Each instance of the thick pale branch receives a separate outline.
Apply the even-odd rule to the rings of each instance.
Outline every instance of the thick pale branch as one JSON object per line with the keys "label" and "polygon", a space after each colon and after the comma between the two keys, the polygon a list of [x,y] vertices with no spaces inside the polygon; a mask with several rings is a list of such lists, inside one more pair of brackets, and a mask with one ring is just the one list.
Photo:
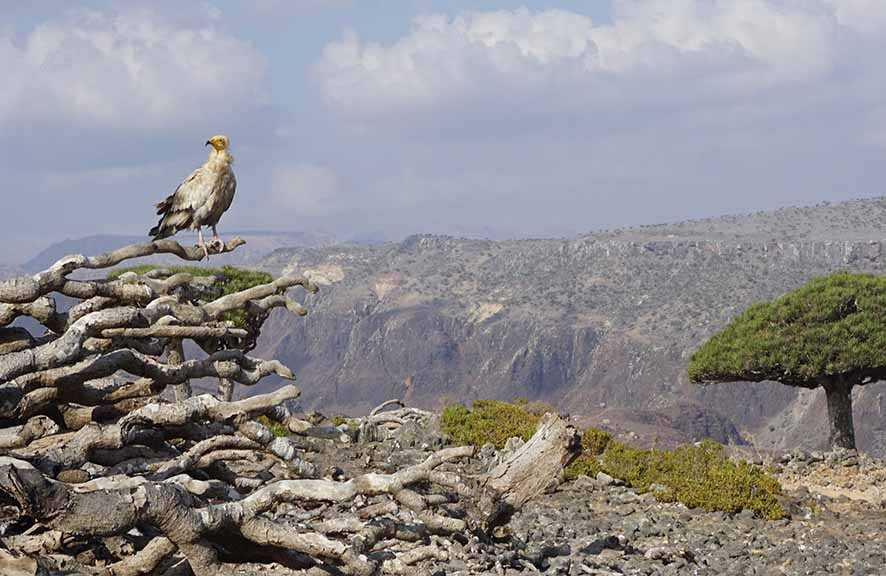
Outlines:
{"label": "thick pale branch", "polygon": [[23,447],[40,438],[58,433],[59,429],[58,425],[52,420],[45,416],[35,416],[27,421],[24,425],[7,428],[0,430],[0,449],[10,449]]}
{"label": "thick pale branch", "polygon": [[21,316],[30,316],[51,330],[57,333],[63,332],[67,323],[66,315],[58,313],[54,299],[47,297],[41,297],[32,302],[17,304],[0,304],[0,326],[6,326],[10,324],[17,318]]}
{"label": "thick pale branch", "polygon": [[247,438],[232,436],[217,436],[198,443],[179,457],[164,464],[151,475],[151,479],[157,481],[164,480],[200,467],[205,467],[206,464],[200,464],[200,460],[206,455],[216,451],[233,449],[242,450],[253,450],[261,448],[259,444]]}
{"label": "thick pale branch", "polygon": [[134,555],[96,571],[96,576],[138,576],[154,574],[156,569],[164,560],[175,552],[177,548],[170,540],[164,537],[157,537],[152,540],[141,550]]}
{"label": "thick pale branch", "polygon": [[[68,256],[58,261],[47,270],[30,277],[22,277],[0,282],[0,302],[16,304],[31,302],[42,296],[54,291],[63,293],[80,298],[89,288],[82,289],[75,283],[66,288],[67,276],[78,269],[98,269],[109,268],[130,259],[158,254],[173,254],[184,260],[195,261],[202,260],[204,256],[202,248],[194,247],[184,247],[174,240],[158,240],[151,242],[127,246],[108,253],[93,257],[78,255]],[[210,250],[210,253],[224,253],[232,251],[246,242],[242,239],[236,238],[226,244],[219,250]],[[110,296],[111,294],[92,293],[88,298],[95,296]]]}
{"label": "thick pale branch", "polygon": [[[75,402],[88,406],[112,403],[131,398],[138,398],[151,396],[161,393],[164,387],[147,378],[143,378],[134,382],[130,382],[114,379],[96,379],[59,387],[59,393],[55,398],[61,402]],[[45,387],[37,375],[18,378],[12,383],[0,387],[0,390],[15,388],[23,394],[27,394]],[[5,412],[0,407],[0,414]],[[48,371],[44,374],[54,371]]]}
{"label": "thick pale branch", "polygon": [[105,297],[95,297],[81,301],[69,309],[66,314],[66,323],[64,329],[84,316],[88,314],[115,306],[117,303],[114,299]]}
{"label": "thick pale branch", "polygon": [[21,327],[0,327],[0,355],[5,355],[13,353],[24,352],[31,350],[40,344],[35,340],[29,331]]}
{"label": "thick pale branch", "polygon": [[299,316],[305,316],[309,312],[300,304],[283,295],[278,294],[265,297],[260,300],[250,301],[245,304],[247,313],[251,315],[256,315],[267,314],[271,309],[284,307],[291,312]]}
{"label": "thick pale branch", "polygon": [[63,405],[59,407],[63,417],[66,428],[70,430],[78,430],[92,422],[100,423],[114,421],[126,415],[133,410],[141,408],[156,400],[152,396],[142,398],[133,398],[122,400],[116,403],[97,406]]}
{"label": "thick pale branch", "polygon": [[132,350],[125,349],[113,351],[105,355],[86,359],[75,364],[22,376],[15,381],[21,389],[32,389],[42,387],[60,387],[81,384],[88,381],[109,376],[120,370],[139,376],[149,378],[159,385],[180,384],[190,379],[206,377],[224,377],[246,385],[253,385],[268,375],[275,374],[283,379],[294,380],[292,372],[278,361],[254,359],[237,350],[222,351],[200,360],[190,360],[178,365],[164,364],[151,357]]}
{"label": "thick pale branch", "polygon": [[261,314],[265,308],[269,309],[279,306],[286,306],[299,315],[303,315],[300,305],[288,301],[282,293],[293,286],[301,286],[311,292],[316,292],[318,287],[302,276],[286,276],[267,284],[257,286],[235,293],[223,296],[206,304],[198,305],[180,302],[177,298],[167,296],[155,299],[146,306],[152,318],[159,318],[163,316],[171,316],[183,324],[197,326],[217,321],[226,313],[236,310],[245,309],[254,315]]}
{"label": "thick pale branch", "polygon": [[260,300],[282,292],[294,286],[299,285],[310,292],[314,293],[318,291],[318,287],[307,279],[301,276],[290,275],[279,278],[270,283],[254,287],[232,294],[224,296],[203,306],[206,313],[211,319],[216,319],[228,311],[242,308],[246,306],[247,302]]}
{"label": "thick pale branch", "polygon": [[187,326],[165,325],[156,325],[148,328],[115,328],[105,329],[100,332],[100,336],[104,338],[113,338],[117,337],[132,338],[186,338],[195,339],[232,337],[241,338],[248,336],[248,332],[243,329],[221,326]]}
{"label": "thick pale branch", "polygon": [[321,534],[311,533],[300,533],[288,528],[281,526],[262,518],[253,518],[242,525],[240,529],[243,536],[252,541],[260,544],[271,545],[297,551],[312,557],[338,561],[344,563],[349,573],[358,576],[371,576],[376,573],[376,565],[359,556],[343,543],[327,538]]}
{"label": "thick pale branch", "polygon": [[390,399],[377,406],[371,410],[369,416],[374,417],[375,416],[390,406],[406,407],[402,400],[398,399]]}
{"label": "thick pale branch", "polygon": [[416,574],[416,570],[413,565],[423,560],[434,559],[444,561],[449,558],[448,552],[444,549],[434,544],[431,545],[416,547],[385,563],[383,567],[384,574],[405,574],[412,575]]}
{"label": "thick pale branch", "polygon": [[55,368],[79,360],[84,354],[83,345],[87,339],[98,334],[101,330],[123,326],[146,326],[148,322],[139,309],[132,307],[121,307],[88,314],[76,322],[60,338],[36,348],[0,356],[0,384],[27,373]]}
{"label": "thick pale branch", "polygon": [[[299,457],[299,447],[291,438],[277,437],[265,426],[255,421],[242,422],[238,427],[238,433],[261,445],[265,449],[286,462],[297,475],[303,478],[313,478],[318,476],[317,466]],[[279,404],[270,409],[276,408]]]}
{"label": "thick pale branch", "polygon": [[[246,418],[260,414],[283,401],[297,397],[300,391],[293,386],[287,386],[269,394],[256,396],[237,402],[223,403],[209,395],[198,396],[175,404],[150,404],[130,412],[116,424],[101,425],[90,422],[75,432],[45,438],[43,443],[35,442],[13,453],[16,457],[30,462],[53,477],[61,470],[78,468],[88,461],[96,450],[117,450],[132,444],[158,445],[162,443],[165,435],[163,429],[167,427],[181,427],[191,423],[204,421],[221,422]],[[250,439],[250,445],[255,446],[255,442]],[[180,473],[179,468],[172,473]]]}
{"label": "thick pale branch", "polygon": [[235,402],[222,402],[208,394],[194,397],[174,404],[152,404],[132,412],[120,421],[122,427],[141,426],[165,427],[170,426],[182,426],[188,423],[201,420],[214,421],[227,421],[239,416],[255,416],[260,415],[274,406],[287,400],[297,398],[301,392],[295,386],[289,385],[268,394],[255,396]]}
{"label": "thick pale branch", "polygon": [[55,477],[63,470],[72,470],[78,468],[88,461],[92,452],[98,449],[111,450],[118,449],[129,443],[156,443],[162,441],[162,435],[153,431],[136,430],[126,438],[118,425],[102,425],[91,423],[75,432],[55,435],[30,444],[26,447],[10,452],[15,458],[29,462],[51,477]]}
{"label": "thick pale branch", "polygon": [[108,353],[114,350],[125,349],[131,349],[148,356],[158,356],[162,355],[166,343],[158,339],[114,338],[109,339],[103,338],[88,338],[83,345],[83,357],[99,354]]}
{"label": "thick pale branch", "polygon": [[422,463],[389,475],[369,473],[352,479],[346,482],[337,482],[330,480],[286,480],[275,483],[251,495],[240,502],[219,505],[223,507],[232,507],[231,512],[253,517],[272,508],[279,503],[301,500],[309,500],[339,502],[347,501],[359,494],[368,495],[388,493],[392,495],[407,485],[426,480],[433,469],[445,462],[471,456],[474,452],[474,448],[470,446],[444,449],[433,454]]}

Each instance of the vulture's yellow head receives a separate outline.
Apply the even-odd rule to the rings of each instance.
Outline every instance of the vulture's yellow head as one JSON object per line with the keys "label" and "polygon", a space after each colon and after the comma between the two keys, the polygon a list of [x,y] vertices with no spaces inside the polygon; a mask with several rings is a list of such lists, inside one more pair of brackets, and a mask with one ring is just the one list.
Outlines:
{"label": "vulture's yellow head", "polygon": [[228,149],[229,145],[229,141],[227,137],[223,135],[215,135],[210,138],[206,143],[207,146],[210,145],[217,151],[223,151]]}

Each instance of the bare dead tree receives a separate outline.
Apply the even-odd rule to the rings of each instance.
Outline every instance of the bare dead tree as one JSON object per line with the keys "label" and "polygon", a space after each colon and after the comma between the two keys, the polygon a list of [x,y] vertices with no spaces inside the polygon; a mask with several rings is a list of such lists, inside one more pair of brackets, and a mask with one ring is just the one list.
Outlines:
{"label": "bare dead tree", "polygon": [[[126,247],[97,257],[69,256],[34,276],[0,282],[0,573],[8,574],[81,574],[111,576],[146,574],[345,574],[360,575],[417,573],[414,566],[424,560],[447,558],[457,535],[489,532],[526,501],[547,488],[577,451],[576,431],[554,415],[545,415],[534,438],[488,474],[470,476],[458,463],[473,455],[474,447],[445,448],[431,454],[422,462],[390,474],[366,474],[347,479],[323,477],[304,453],[331,440],[285,407],[300,394],[291,383],[270,393],[232,402],[232,384],[251,386],[271,375],[293,381],[293,373],[278,361],[249,357],[265,318],[278,307],[303,316],[307,310],[285,293],[296,286],[313,293],[318,289],[307,279],[293,274],[222,297],[213,287],[217,280],[157,269],[145,274],[126,273],[115,279],[72,277],[76,271],[106,269],[137,257],[166,253],[190,261],[202,259],[203,250],[162,240]],[[385,412],[388,402],[359,423],[362,436],[380,439],[405,423],[425,420],[429,414],[396,403],[398,410]],[[216,377],[221,383],[219,396],[191,394],[190,379]],[[11,323],[26,315],[46,328],[36,335]],[[207,352],[206,358],[185,358],[182,343],[190,340]],[[280,438],[257,419],[264,416],[293,432]],[[65,311],[57,308],[53,292],[79,300]],[[224,318],[234,310],[246,315],[245,327],[235,326]],[[214,252],[233,251],[244,242],[237,238]]]}

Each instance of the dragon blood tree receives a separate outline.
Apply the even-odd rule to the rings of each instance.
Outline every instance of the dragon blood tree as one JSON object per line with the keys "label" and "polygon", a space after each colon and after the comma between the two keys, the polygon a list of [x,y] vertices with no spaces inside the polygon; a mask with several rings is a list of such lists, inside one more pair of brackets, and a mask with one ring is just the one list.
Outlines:
{"label": "dragon blood tree", "polygon": [[[138,267],[90,280],[89,274],[140,257],[166,253],[190,262],[204,258],[204,249],[161,240],[129,246],[97,257],[68,256],[37,275],[0,281],[0,574],[164,575],[335,575],[416,574],[419,561],[445,558],[468,533],[491,530],[554,481],[578,450],[575,430],[555,415],[547,414],[529,443],[484,475],[464,476],[455,462],[473,455],[473,446],[449,448],[429,453],[424,461],[393,473],[322,478],[311,457],[330,443],[328,432],[298,418],[286,407],[300,392],[291,384],[270,393],[232,401],[233,383],[250,386],[271,375],[292,381],[293,373],[278,361],[249,357],[264,320],[275,307],[305,315],[303,306],[286,295],[288,289],[318,290],[308,279],[294,275],[277,278],[245,271]],[[381,413],[382,406],[360,422],[366,430],[400,425],[410,419],[431,416],[413,409]],[[219,378],[219,394],[191,396],[190,378]],[[206,357],[185,359],[182,342],[189,339],[206,352]],[[231,252],[244,242],[236,238],[211,252]],[[75,301],[65,311],[57,307],[54,293]],[[19,317],[29,317],[38,330],[12,325]]]}
{"label": "dragon blood tree", "polygon": [[829,441],[832,447],[855,448],[851,393],[854,387],[886,379],[886,277],[882,276],[841,272],[812,280],[802,287],[769,302],[755,304],[733,320],[727,327],[704,343],[691,357],[688,368],[690,380],[703,384],[741,381],[748,382],[775,381],[787,385],[813,389],[820,387],[825,390],[830,428]]}

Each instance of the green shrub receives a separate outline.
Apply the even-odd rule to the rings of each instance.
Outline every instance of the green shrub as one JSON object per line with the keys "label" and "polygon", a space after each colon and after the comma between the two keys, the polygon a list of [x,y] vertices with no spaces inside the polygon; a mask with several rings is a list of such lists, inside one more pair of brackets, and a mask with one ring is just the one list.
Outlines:
{"label": "green shrub", "polygon": [[[223,296],[235,293],[260,285],[272,282],[274,278],[269,274],[264,272],[237,268],[230,266],[225,266],[221,268],[210,268],[191,266],[176,266],[172,267],[162,267],[174,274],[181,273],[186,273],[196,277],[205,277],[217,275],[224,278],[217,285]],[[108,274],[108,279],[112,280],[120,277],[123,273],[132,272],[141,275],[159,267],[155,265],[141,265],[115,270]],[[231,322],[237,327],[245,328],[247,316],[245,310],[234,310],[226,313],[221,319]]]}
{"label": "green shrub", "polygon": [[597,457],[604,453],[607,448],[613,441],[612,436],[607,432],[594,428],[588,428],[582,435],[581,442],[582,452],[565,470],[565,476],[567,480],[573,480],[581,475],[593,477],[599,472],[603,471]]}
{"label": "green shrub", "polygon": [[609,433],[595,428],[588,428],[582,435],[581,443],[583,452],[590,455],[595,456],[603,454],[613,439]]}
{"label": "green shrub", "polygon": [[257,420],[258,422],[268,428],[274,436],[279,437],[285,437],[289,435],[288,429],[282,424],[278,422],[271,420],[266,416],[260,416]]}
{"label": "green shrub", "polygon": [[355,420],[341,415],[336,415],[331,418],[330,421],[333,426],[338,427],[345,424],[348,428],[356,428],[357,424]]}
{"label": "green shrub", "polygon": [[[565,469],[565,477],[570,480],[582,475],[594,477],[599,471],[619,479],[639,492],[652,492],[662,502],[678,501],[690,507],[731,512],[749,509],[761,518],[776,519],[784,517],[785,513],[778,501],[780,487],[777,481],[763,469],[743,462],[733,462],[724,454],[723,447],[711,441],[704,441],[698,446],[683,446],[671,451],[634,449],[616,441],[607,432],[591,428],[582,435],[582,454]],[[443,409],[440,426],[455,444],[481,446],[490,442],[500,449],[511,436],[528,440],[534,432],[540,417],[527,410],[527,403],[515,404],[500,401],[477,400],[470,409],[460,404],[450,404]]]}
{"label": "green shrub", "polygon": [[574,480],[582,475],[594,478],[598,473],[603,471],[597,457],[586,454],[580,454],[570,465],[566,467],[564,472],[566,480]]}
{"label": "green shrub", "polygon": [[501,449],[510,437],[518,437],[527,441],[535,432],[540,416],[530,413],[521,406],[501,401],[487,400],[478,400],[473,402],[471,410],[459,404],[452,404],[445,407],[441,419],[441,429],[455,444],[480,446],[490,443]]}
{"label": "green shrub", "polygon": [[[707,440],[697,445],[683,446],[670,451],[635,449],[613,440],[606,433],[591,429],[583,437],[585,452],[566,469],[566,479],[573,479],[582,474],[594,477],[599,471],[621,480],[639,492],[653,492],[659,501],[668,502],[678,501],[692,508],[698,507],[710,511],[738,512],[743,509],[752,510],[759,518],[778,519],[786,515],[778,500],[781,489],[777,481],[762,468],[743,462],[734,462],[725,455],[722,446]],[[594,453],[602,443],[605,447],[601,453]]]}

